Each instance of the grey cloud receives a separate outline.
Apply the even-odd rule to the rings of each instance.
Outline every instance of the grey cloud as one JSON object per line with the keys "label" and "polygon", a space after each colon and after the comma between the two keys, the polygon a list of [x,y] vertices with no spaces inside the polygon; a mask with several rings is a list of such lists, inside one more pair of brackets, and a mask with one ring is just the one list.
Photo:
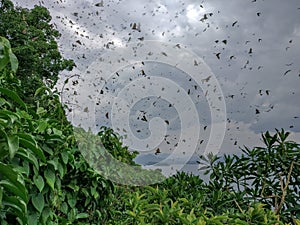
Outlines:
{"label": "grey cloud", "polygon": [[[68,1],[58,4],[48,1],[44,2],[53,15],[53,20],[62,34],[60,45],[65,57],[72,57],[78,65],[79,72],[85,70],[87,66],[106,51],[117,51],[118,41],[122,44],[151,39],[184,44],[205,60],[219,81],[226,99],[227,115],[232,124],[237,123],[247,124],[248,132],[244,131],[245,135],[254,135],[268,129],[283,128],[296,132],[300,132],[300,121],[293,118],[299,114],[300,107],[299,102],[300,69],[299,65],[300,59],[300,41],[299,0],[293,0],[283,1],[279,0],[267,1],[257,0],[257,2],[236,0],[228,1],[219,0],[203,1],[201,8],[199,1],[161,1],[157,0],[141,1],[134,0],[120,1],[104,1],[104,7],[95,7],[96,1]],[[208,104],[201,100],[198,104],[199,114],[209,115]],[[18,3],[30,7],[39,2],[26,0]],[[174,79],[183,87],[188,87],[184,79]],[[201,22],[204,14],[214,13]],[[141,30],[130,27],[134,23],[139,26]],[[211,118],[207,116],[203,123]],[[232,143],[227,138],[225,142]],[[265,93],[269,89],[269,96]],[[256,108],[260,113],[256,115]],[[216,58],[219,52],[220,59]],[[233,132],[231,127],[228,133]],[[81,44],[75,42],[79,39]],[[74,12],[79,13],[75,17]],[[175,117],[172,112],[171,118]],[[158,70],[163,68],[158,66]],[[199,94],[204,94],[199,90]]]}

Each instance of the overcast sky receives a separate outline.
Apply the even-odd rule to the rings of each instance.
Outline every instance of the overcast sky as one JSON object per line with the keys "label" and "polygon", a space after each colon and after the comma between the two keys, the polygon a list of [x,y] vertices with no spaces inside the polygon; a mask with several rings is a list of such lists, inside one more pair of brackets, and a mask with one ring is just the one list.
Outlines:
{"label": "overcast sky", "polygon": [[[129,44],[145,43],[149,40],[155,40],[167,43],[178,43],[181,48],[192,51],[204,60],[217,80],[223,94],[226,106],[226,132],[220,149],[220,153],[239,152],[238,147],[245,145],[251,147],[261,145],[260,133],[282,128],[293,133],[292,139],[300,142],[300,6],[299,0],[208,0],[198,1],[188,0],[184,1],[166,0],[121,0],[117,1],[71,0],[48,1],[26,0],[16,1],[18,6],[29,7],[41,4],[50,10],[55,26],[62,34],[58,44],[65,58],[73,58],[78,67],[71,74],[63,73],[58,87],[62,85],[66,76],[79,74],[81,78],[75,77],[79,82],[78,87],[70,82],[70,90],[64,97],[66,101],[74,102],[76,98],[83,112],[85,102],[73,95],[77,88],[88,87],[81,83],[94,81],[96,88],[85,90],[91,98],[101,98],[102,102],[96,110],[95,121],[100,125],[112,126],[111,117],[105,113],[112,111],[112,106],[105,102],[105,97],[99,96],[99,89],[95,92],[99,77],[93,73],[86,73],[87,68],[105,54],[120,54],[119,49]],[[186,128],[192,137],[198,128],[200,132],[198,147],[200,153],[208,142],[211,129],[210,103],[206,99],[204,90],[194,88],[197,84],[196,80],[189,81],[189,75],[172,66],[157,62],[140,65],[133,69],[131,65],[117,69],[118,75],[106,81],[104,95],[114,96],[128,85],[128,80],[134,80],[144,73],[149,77],[163,77],[172,81],[187,92],[198,113],[199,127],[191,126]],[[160,146],[162,152],[170,153],[179,141],[181,130],[180,116],[174,107],[167,107],[170,103],[159,94],[154,97],[152,92],[148,99],[144,98],[131,107],[130,116],[130,127],[137,138],[141,139],[150,136],[149,120],[159,116],[166,123],[157,132],[164,131],[168,132],[162,137],[156,137],[160,142],[153,146],[153,150]],[[118,130],[123,136],[128,131]],[[152,145],[145,140],[144,145]]]}

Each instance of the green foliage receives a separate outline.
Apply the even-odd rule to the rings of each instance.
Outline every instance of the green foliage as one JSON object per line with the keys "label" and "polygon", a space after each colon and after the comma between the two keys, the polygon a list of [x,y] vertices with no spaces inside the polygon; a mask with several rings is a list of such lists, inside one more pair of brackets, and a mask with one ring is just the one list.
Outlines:
{"label": "green foliage", "polygon": [[[250,205],[248,207],[244,212],[233,212],[228,209],[223,209],[223,213],[219,214],[208,211],[202,203],[205,199],[206,192],[202,191],[202,196],[193,199],[192,194],[193,191],[185,189],[181,192],[187,192],[187,197],[174,196],[170,193],[173,188],[179,189],[181,183],[178,182],[178,187],[174,187],[174,182],[175,184],[178,176],[171,177],[164,185],[160,186],[149,187],[149,186],[131,189],[127,188],[123,188],[123,191],[115,195],[115,207],[116,211],[113,211],[113,218],[107,223],[110,224],[165,224],[187,224],[185,225],[196,224],[204,225],[213,224],[245,224],[249,225],[253,224],[284,224],[278,220],[278,216],[271,210],[265,209],[263,205],[258,203]],[[191,180],[193,183],[194,177],[181,173],[181,177],[187,181]],[[167,190],[163,186],[172,184],[173,186],[167,186]],[[199,184],[203,185],[201,180]]]}
{"label": "green foliage", "polygon": [[[206,169],[211,178],[207,184],[198,177],[181,172],[167,179],[160,184],[151,186],[131,188],[119,187],[114,196],[115,207],[109,211],[112,218],[108,224],[281,224],[286,223],[299,224],[299,180],[299,144],[287,140],[288,132],[278,131],[272,136],[267,132],[262,135],[266,148],[258,147],[251,150],[244,148],[242,156],[232,155],[226,155],[222,158],[211,155],[201,157],[203,165],[202,169]],[[261,194],[267,190],[278,195],[271,195]],[[269,184],[267,189],[265,183]]]}
{"label": "green foliage", "polygon": [[[45,8],[40,6],[36,6],[31,10],[20,8],[15,8],[10,0],[0,0],[0,36],[6,37],[10,42],[14,53],[19,60],[20,65],[16,75],[23,83],[23,94],[26,93],[26,97],[32,96],[37,88],[43,85],[43,80],[47,80],[49,85],[52,87],[57,82],[59,72],[65,69],[71,70],[75,64],[70,60],[64,60],[58,50],[58,46],[55,39],[60,35],[58,31],[54,29],[54,26],[50,24],[51,18],[49,11]],[[15,61],[16,59],[13,55],[9,55],[10,61]],[[12,62],[13,70],[16,70],[16,64]]]}
{"label": "green foliage", "polygon": [[6,38],[2,37],[0,37],[0,50],[1,54],[0,61],[0,71],[4,69],[8,63],[9,62],[11,66],[11,70],[14,72],[16,72],[18,67],[18,61],[16,57],[12,52],[11,47],[9,42]]}
{"label": "green foliage", "polygon": [[[57,93],[53,92],[48,88],[43,86],[36,90],[32,103],[25,103],[11,87],[16,90],[22,90],[22,84],[4,64],[0,79],[0,152],[0,224],[7,224],[93,224],[97,224],[100,218],[105,217],[105,207],[114,188],[111,182],[104,179],[89,166],[76,147],[75,138],[73,134],[73,128],[67,121]],[[9,54],[8,50],[1,54]]]}
{"label": "green foliage", "polygon": [[78,142],[78,146],[85,159],[89,162],[93,169],[106,178],[118,184],[123,184],[136,186],[137,185],[143,185],[151,183],[157,183],[163,181],[165,178],[159,170],[150,171],[142,169],[140,165],[135,164],[132,160],[138,152],[129,152],[126,146],[123,145],[119,137],[110,129],[102,127],[98,135],[94,135],[91,131],[87,132],[80,128],[74,128],[75,137]]}
{"label": "green foliage", "polygon": [[[1,225],[3,223],[8,224],[2,218],[9,214],[14,215],[21,224],[27,224],[27,218],[26,218],[28,198],[28,192],[25,186],[24,177],[12,165],[5,163],[3,159],[8,158],[13,159],[17,152],[20,146],[20,142],[18,134],[6,128],[14,128],[15,123],[20,119],[19,115],[8,110],[1,110],[0,113],[0,161],[0,200],[1,209],[0,214]],[[16,71],[17,61],[10,59],[15,57],[11,51],[10,44],[7,39],[1,37],[0,48],[1,49],[0,56],[0,71],[4,69],[10,61],[14,73]],[[17,100],[18,103],[24,104],[16,94],[4,88],[0,88],[0,93]],[[3,98],[0,98],[3,106],[7,101]],[[2,208],[7,209],[6,212],[2,212]]]}
{"label": "green foliage", "polygon": [[115,133],[112,129],[105,127],[101,127],[99,132],[98,135],[103,146],[112,156],[113,157],[124,163],[135,166],[139,166],[132,160],[138,155],[138,152],[129,152],[127,146],[123,146],[123,144],[121,140],[121,137]]}
{"label": "green foliage", "polygon": [[257,147],[251,150],[246,147],[242,150],[243,154],[241,156],[233,155],[225,155],[223,159],[211,156],[207,158],[202,157],[202,161],[206,165],[202,168],[207,169],[207,173],[210,173],[210,184],[211,188],[221,190],[221,192],[228,191],[234,194],[233,196],[239,196],[239,198],[232,199],[244,210],[251,202],[260,202],[266,205],[266,208],[273,209],[276,214],[280,216],[283,221],[289,222],[300,218],[300,202],[299,185],[300,163],[300,145],[292,141],[287,140],[289,133],[282,130],[277,132],[273,135],[267,132],[261,136],[266,147]]}

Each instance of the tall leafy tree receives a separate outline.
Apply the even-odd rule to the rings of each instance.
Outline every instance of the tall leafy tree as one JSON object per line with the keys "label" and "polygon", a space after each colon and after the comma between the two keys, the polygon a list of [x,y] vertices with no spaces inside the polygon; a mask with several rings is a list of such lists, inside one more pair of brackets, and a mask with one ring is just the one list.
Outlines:
{"label": "tall leafy tree", "polygon": [[48,81],[47,84],[51,87],[53,87],[57,81],[59,72],[66,69],[71,70],[75,63],[71,60],[63,59],[62,55],[60,54],[56,40],[60,35],[59,33],[50,22],[51,18],[49,11],[45,8],[40,6],[35,6],[32,10],[16,7],[13,4],[10,0],[0,0],[0,36],[6,37],[10,42],[13,50],[19,61],[19,67],[16,75],[21,80],[24,87],[23,94],[29,97],[34,94],[34,91],[43,84],[42,81]]}

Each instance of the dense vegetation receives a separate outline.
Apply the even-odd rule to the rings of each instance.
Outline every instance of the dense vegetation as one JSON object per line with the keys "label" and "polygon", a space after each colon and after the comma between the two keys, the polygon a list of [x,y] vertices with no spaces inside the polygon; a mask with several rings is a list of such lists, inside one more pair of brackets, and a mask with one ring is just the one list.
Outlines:
{"label": "dense vegetation", "polygon": [[[78,148],[72,125],[67,121],[64,108],[59,101],[59,93],[52,90],[59,72],[64,69],[71,69],[74,65],[72,61],[63,59],[60,54],[55,39],[60,36],[49,23],[51,19],[49,12],[45,8],[37,6],[31,10],[15,8],[9,0],[1,0],[0,7],[0,214],[0,224],[48,224],[200,224],[300,224],[300,196],[299,192],[300,174],[300,145],[288,140],[289,133],[282,130],[271,136],[268,132],[262,135],[266,147],[250,149],[244,148],[242,156],[228,155],[221,158],[210,155],[201,157],[200,162],[210,177],[210,181],[206,184],[199,177],[181,173],[167,179],[163,182],[149,186],[134,187],[115,184],[106,179],[89,166]],[[137,155],[129,152],[122,144],[120,137],[109,129],[103,127],[97,135],[113,157],[134,166],[133,158]]]}

